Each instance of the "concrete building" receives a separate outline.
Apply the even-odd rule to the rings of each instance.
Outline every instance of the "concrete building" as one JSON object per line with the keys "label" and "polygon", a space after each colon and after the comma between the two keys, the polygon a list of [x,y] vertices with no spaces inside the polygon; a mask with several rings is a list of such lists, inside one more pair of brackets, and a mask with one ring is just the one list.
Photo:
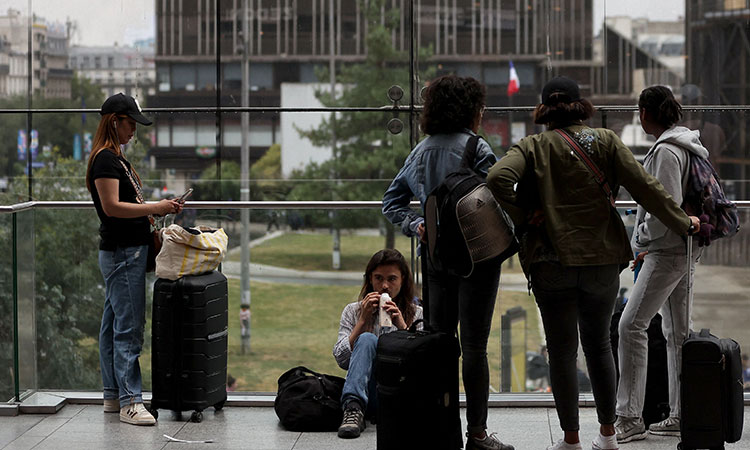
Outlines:
{"label": "concrete building", "polygon": [[[638,44],[611,32],[610,58],[595,53],[592,0],[571,0],[562,8],[550,2],[529,2],[518,10],[514,2],[424,0],[412,3],[402,0],[386,0],[387,10],[400,10],[398,23],[390,30],[394,48],[408,53],[412,25],[416,45],[434,51],[429,61],[419,61],[437,68],[438,74],[449,73],[475,77],[487,86],[488,106],[511,106],[511,101],[506,93],[511,60],[520,76],[521,90],[512,97],[512,105],[534,105],[542,86],[551,77],[563,74],[578,80],[585,95],[597,103],[633,104],[633,71],[642,68],[648,81],[656,71],[670,72],[643,50],[633,59],[623,46]],[[248,36],[250,106],[282,107],[282,84],[318,83],[315,67],[363,62],[367,56],[368,21],[358,2],[337,0],[302,0],[280,3],[250,2]],[[223,2],[217,16],[216,3],[206,0],[156,1],[156,94],[148,98],[150,107],[211,106],[241,106],[242,1]],[[156,118],[156,145],[150,150],[154,166],[187,178],[195,176],[217,156],[239,162],[239,114],[223,114],[219,120],[224,141],[216,143],[216,114],[169,115]],[[267,150],[269,141],[282,143],[282,166],[290,151],[313,150],[284,145],[280,114],[262,113],[251,115],[250,146],[251,163]],[[502,146],[509,146],[514,135],[524,135],[534,129],[525,116],[510,123],[510,116],[487,115],[482,126],[497,137]],[[310,157],[294,155],[288,168]],[[400,83],[408,93],[408,79]],[[384,21],[386,8],[379,13]],[[384,91],[383,104],[388,102]]]}
{"label": "concrete building", "polygon": [[[717,1],[695,0],[686,2],[686,44],[687,50],[686,85],[682,93],[683,100],[686,104],[701,105],[750,105],[750,4],[745,0],[731,0]],[[750,173],[750,115],[742,111],[726,111],[701,113],[688,115],[687,119],[691,126],[702,131],[702,140],[709,150],[714,164],[724,180],[729,195],[743,199],[750,195],[750,185],[745,181]]]}
{"label": "concrete building", "polygon": [[[56,23],[49,24],[36,15],[31,20],[31,64],[32,78],[31,88],[34,93],[40,94],[47,98],[71,98],[71,89],[72,71],[68,65],[68,25]],[[26,95],[28,91],[29,18],[21,15],[17,10],[9,9],[6,15],[0,17],[0,39],[3,43],[0,50],[0,95]],[[7,70],[1,66],[7,60]]]}
{"label": "concrete building", "polygon": [[155,93],[155,87],[156,73],[154,59],[153,40],[149,46],[147,42],[137,46],[75,46],[70,49],[69,63],[79,76],[87,78],[102,89],[103,95],[108,96],[121,92],[139,99],[142,103],[146,97]]}

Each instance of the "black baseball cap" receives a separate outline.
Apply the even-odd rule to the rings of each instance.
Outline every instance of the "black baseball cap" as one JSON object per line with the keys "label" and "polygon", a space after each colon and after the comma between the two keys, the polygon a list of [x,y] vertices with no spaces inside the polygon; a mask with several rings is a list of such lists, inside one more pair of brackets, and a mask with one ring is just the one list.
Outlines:
{"label": "black baseball cap", "polygon": [[[552,106],[559,103],[568,103],[581,100],[580,92],[578,84],[573,80],[563,76],[552,78],[545,86],[542,91],[542,103],[548,106]],[[554,94],[556,94],[554,103],[550,105],[550,97]]]}
{"label": "black baseball cap", "polygon": [[135,98],[122,93],[118,93],[106,99],[101,108],[100,114],[103,115],[113,113],[126,115],[142,125],[152,125],[152,121],[151,121],[142,115],[140,106]]}

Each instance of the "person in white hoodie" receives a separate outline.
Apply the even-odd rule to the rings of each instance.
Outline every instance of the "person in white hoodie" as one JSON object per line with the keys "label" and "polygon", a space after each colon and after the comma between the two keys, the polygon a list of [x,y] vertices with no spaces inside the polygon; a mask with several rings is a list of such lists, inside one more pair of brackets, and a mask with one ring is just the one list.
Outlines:
{"label": "person in white hoodie", "polygon": [[[685,240],[638,205],[631,245],[637,256],[633,264],[634,268],[640,265],[636,281],[619,323],[620,342],[618,351],[620,376],[617,394],[616,413],[618,417],[615,425],[618,442],[622,443],[646,438],[647,433],[642,417],[646,385],[648,340],[646,331],[652,318],[659,312],[663,318],[662,327],[667,343],[670,417],[649,426],[648,433],[675,436],[680,436],[680,394],[681,345],[690,329],[685,322],[687,303],[687,256]],[[682,118],[682,108],[669,89],[663,86],[652,86],[642,91],[638,103],[642,128],[646,133],[654,136],[657,140],[645,156],[644,165],[647,172],[658,179],[677,204],[682,204],[687,184],[691,157],[708,158],[708,150],[701,144],[699,131],[675,125]],[[693,251],[692,271],[701,254],[701,248],[695,243]]]}

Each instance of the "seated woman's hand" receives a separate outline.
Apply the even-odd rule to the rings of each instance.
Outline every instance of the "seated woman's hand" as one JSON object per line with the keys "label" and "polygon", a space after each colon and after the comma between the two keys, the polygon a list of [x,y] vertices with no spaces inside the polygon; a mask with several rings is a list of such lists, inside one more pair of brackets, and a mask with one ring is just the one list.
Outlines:
{"label": "seated woman's hand", "polygon": [[406,329],[407,327],[400,310],[396,304],[390,300],[385,302],[383,308],[390,316],[393,324],[396,328],[401,329]]}
{"label": "seated woman's hand", "polygon": [[374,318],[378,311],[380,298],[380,294],[376,292],[371,292],[366,295],[361,301],[361,310],[360,317],[370,319]]}

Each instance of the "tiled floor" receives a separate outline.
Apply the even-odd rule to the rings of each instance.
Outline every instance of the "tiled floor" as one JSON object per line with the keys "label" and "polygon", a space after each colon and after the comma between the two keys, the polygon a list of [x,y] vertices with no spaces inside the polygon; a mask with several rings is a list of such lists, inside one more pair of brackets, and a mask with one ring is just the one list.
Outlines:
{"label": "tiled floor", "polygon": [[[272,407],[254,407],[228,406],[219,412],[207,410],[201,423],[191,423],[186,412],[180,420],[168,411],[160,411],[159,423],[153,427],[137,427],[119,422],[117,414],[103,414],[101,405],[84,405],[68,404],[56,414],[48,415],[23,414],[15,417],[0,417],[0,449],[61,449],[65,450],[92,449],[100,450],[115,449],[139,450],[154,449],[187,449],[340,450],[376,449],[375,426],[369,426],[358,440],[339,440],[335,432],[317,433],[288,432],[281,428]],[[514,445],[517,450],[543,449],[562,436],[554,409],[546,407],[491,407],[488,423],[490,430],[498,432],[501,439]],[[650,436],[645,440],[621,445],[621,450],[675,450],[678,438]],[[594,408],[584,406],[581,410],[581,435],[585,450],[590,448],[590,442],[598,429]],[[727,450],[750,450],[750,406],[745,406],[745,437],[740,442],[726,445]],[[211,439],[214,443],[195,443],[191,444],[170,442],[164,435],[186,440],[201,441]],[[415,430],[420,433],[428,433],[432,430]]]}

